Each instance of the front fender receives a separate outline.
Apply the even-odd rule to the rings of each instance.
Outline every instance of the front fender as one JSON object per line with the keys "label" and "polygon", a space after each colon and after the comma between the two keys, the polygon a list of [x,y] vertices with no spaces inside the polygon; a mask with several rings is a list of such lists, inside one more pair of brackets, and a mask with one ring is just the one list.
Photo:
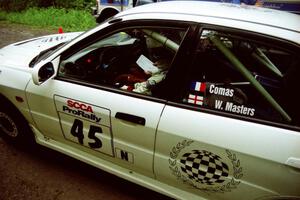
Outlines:
{"label": "front fender", "polygon": [[[31,116],[27,101],[25,90],[28,83],[31,79],[31,75],[30,71],[26,72],[24,71],[6,67],[0,67],[0,94],[17,108],[26,119],[28,122],[33,124],[33,120]],[[2,105],[0,106],[4,106],[6,105]]]}

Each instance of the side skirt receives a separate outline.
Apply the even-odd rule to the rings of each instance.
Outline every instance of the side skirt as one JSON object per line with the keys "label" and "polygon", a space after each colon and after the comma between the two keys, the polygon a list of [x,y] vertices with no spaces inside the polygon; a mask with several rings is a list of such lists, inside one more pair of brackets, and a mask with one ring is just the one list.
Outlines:
{"label": "side skirt", "polygon": [[91,165],[112,174],[147,188],[162,194],[176,199],[192,199],[205,200],[198,196],[193,195],[184,191],[168,185],[156,180],[134,172],[107,161],[100,158],[79,150],[75,148],[52,139],[46,138],[33,126],[31,124],[31,127],[35,135],[35,139],[37,143],[41,145],[59,152]]}

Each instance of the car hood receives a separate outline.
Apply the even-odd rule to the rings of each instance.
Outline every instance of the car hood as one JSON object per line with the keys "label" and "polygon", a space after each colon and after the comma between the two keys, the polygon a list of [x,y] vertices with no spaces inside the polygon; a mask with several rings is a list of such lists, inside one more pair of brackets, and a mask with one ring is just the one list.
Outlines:
{"label": "car hood", "polygon": [[49,35],[22,41],[12,44],[9,45],[0,49],[0,64],[4,66],[19,67],[29,67],[29,64],[32,60],[34,58],[41,52],[57,45],[71,40],[80,34],[82,33],[80,32],[75,32],[71,33],[68,33]]}

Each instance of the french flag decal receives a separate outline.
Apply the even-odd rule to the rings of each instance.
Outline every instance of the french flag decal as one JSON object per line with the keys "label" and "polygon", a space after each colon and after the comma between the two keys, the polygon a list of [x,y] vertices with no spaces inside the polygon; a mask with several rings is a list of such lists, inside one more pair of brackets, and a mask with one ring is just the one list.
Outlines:
{"label": "french flag decal", "polygon": [[188,101],[188,103],[199,105],[203,105],[203,96],[193,95],[194,94],[189,94]]}
{"label": "french flag decal", "polygon": [[191,87],[192,90],[196,91],[205,92],[206,88],[206,83],[202,82],[198,82],[194,81],[196,82],[192,82]]}

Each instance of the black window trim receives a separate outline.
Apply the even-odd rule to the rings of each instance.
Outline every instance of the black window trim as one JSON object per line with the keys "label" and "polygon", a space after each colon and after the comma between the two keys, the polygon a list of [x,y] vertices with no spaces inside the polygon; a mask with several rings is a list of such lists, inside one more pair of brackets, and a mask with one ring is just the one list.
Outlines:
{"label": "black window trim", "polygon": [[[182,22],[178,23],[178,21],[172,20],[162,20],[158,21],[150,20],[132,20],[130,21],[122,21],[114,23],[107,27],[89,36],[83,40],[80,41],[70,47],[65,51],[61,53],[61,59],[65,59],[71,56],[75,53],[83,49],[94,42],[102,39],[108,36],[109,35],[116,33],[125,29],[137,27],[135,28],[143,27],[140,25],[142,22],[143,26],[146,26],[150,28],[156,27],[175,28],[184,28],[189,31],[188,29],[193,26],[196,26],[196,23],[186,22]],[[168,26],[165,26],[167,22]]]}
{"label": "black window trim", "polygon": [[100,85],[87,82],[78,80],[79,79],[75,79],[69,78],[61,77],[59,78],[55,78],[56,80],[70,83],[82,86],[85,86],[90,88],[97,89],[118,94],[124,95],[141,99],[146,100],[152,101],[154,102],[166,104],[167,100],[163,99],[162,99],[148,95],[142,94],[124,90],[119,89],[108,86]]}

